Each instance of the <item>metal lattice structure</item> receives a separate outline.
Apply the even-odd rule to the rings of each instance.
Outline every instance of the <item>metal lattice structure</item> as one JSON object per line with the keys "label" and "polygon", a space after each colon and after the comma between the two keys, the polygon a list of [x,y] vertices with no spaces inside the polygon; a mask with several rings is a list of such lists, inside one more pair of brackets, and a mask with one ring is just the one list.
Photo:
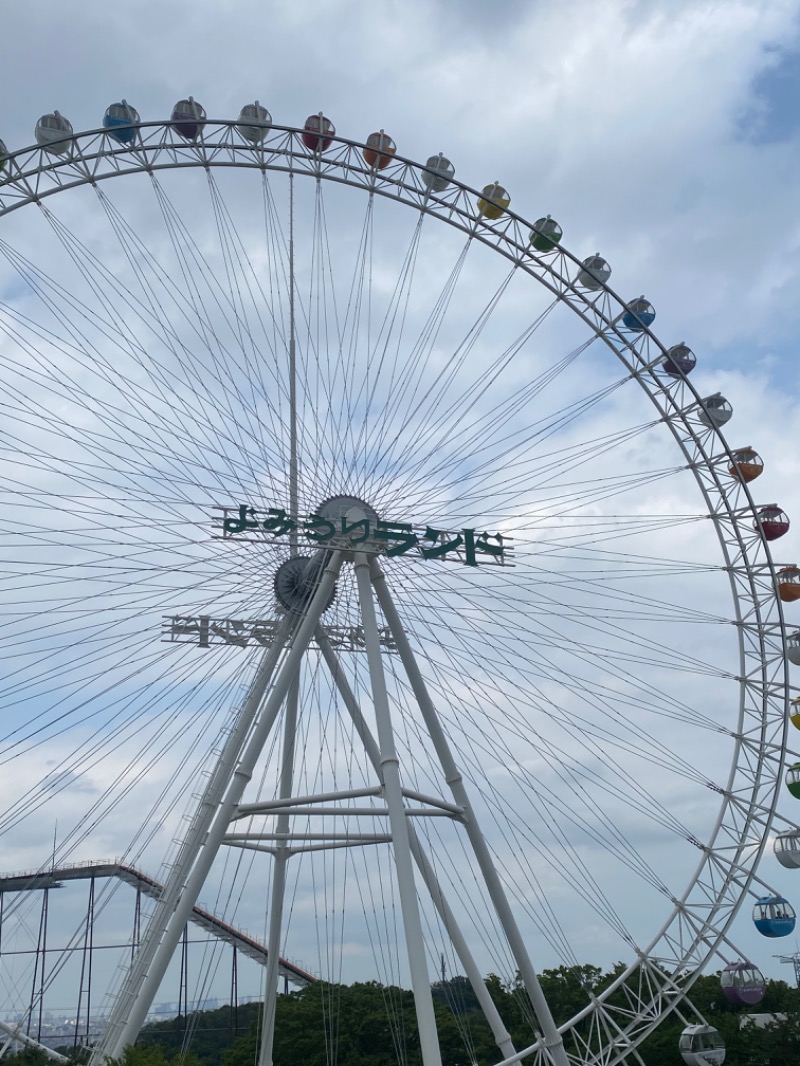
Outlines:
{"label": "metal lattice structure", "polygon": [[[696,1017],[686,997],[694,980],[719,950],[730,950],[731,925],[751,889],[775,812],[787,744],[787,665],[784,652],[785,626],[773,565],[750,486],[737,475],[734,454],[719,426],[709,420],[706,399],[683,373],[665,377],[662,366],[669,352],[645,323],[625,324],[631,307],[606,281],[588,288],[580,282],[582,261],[560,245],[539,252],[530,244],[531,224],[507,209],[494,221],[475,211],[481,193],[451,177],[442,191],[431,187],[429,167],[398,156],[381,171],[364,163],[364,144],[334,137],[329,151],[308,152],[301,129],[273,126],[259,143],[246,142],[234,121],[207,121],[196,141],[187,143],[172,123],[140,123],[131,145],[120,144],[107,129],[91,131],[72,138],[68,155],[55,157],[36,147],[9,155],[0,188],[0,216],[4,218],[32,205],[46,213],[51,199],[86,186],[101,191],[110,179],[156,178],[163,173],[249,171],[266,176],[343,187],[406,207],[413,215],[443,224],[506,261],[510,270],[546,292],[556,305],[569,308],[585,333],[650,400],[654,422],[661,423],[696,482],[705,515],[714,526],[733,604],[732,630],[738,645],[739,707],[727,730],[733,752],[727,781],[707,779],[708,797],[718,805],[714,825],[702,839],[688,835],[687,844],[696,850],[696,867],[683,891],[672,896],[670,913],[648,942],[637,946],[628,965],[612,984],[555,1033],[530,987],[543,1036],[526,1048],[502,1055],[504,1065],[530,1055],[535,1063],[612,1064],[639,1060],[635,1048],[670,1012]],[[235,727],[212,774],[160,900],[149,946],[139,956],[142,975],[159,953],[168,958],[166,929],[184,927],[182,914],[202,881],[198,857],[230,786],[237,762],[253,739],[275,676],[293,676],[282,671],[290,655],[298,665],[313,636],[345,703],[351,702],[333,651],[370,652],[367,586],[361,589],[355,629],[345,620],[316,628],[325,606],[312,597],[285,613],[263,622],[215,622],[222,644],[243,644],[242,627],[266,650]],[[415,702],[435,735],[435,711],[425,709],[427,687],[414,684],[415,654],[401,650],[416,635],[400,617],[377,627],[376,647],[396,657],[398,646]],[[367,568],[386,620],[390,601],[381,599],[380,549],[365,551],[333,545],[327,557],[330,589],[344,565]],[[129,976],[119,996],[110,1033],[124,1044],[136,1031],[130,1018],[144,979]],[[210,615],[176,614],[168,631],[174,640],[199,633],[202,647],[209,645]],[[437,799],[450,818],[464,822],[464,797]],[[425,868],[420,843],[412,838],[410,847],[421,870]],[[516,548],[514,565],[524,567],[531,554]],[[426,884],[435,901],[441,893],[429,871]],[[439,755],[446,779],[453,770],[441,748]],[[119,1044],[106,1043],[97,1053],[119,1053]],[[414,796],[407,789],[402,798],[407,813]],[[399,843],[395,829],[379,841]],[[330,632],[341,636],[336,648],[330,647]],[[331,483],[331,494],[350,488]],[[148,1005],[142,999],[137,1013],[143,1017]],[[284,699],[275,697],[275,716]],[[288,516],[299,522],[297,507]]]}

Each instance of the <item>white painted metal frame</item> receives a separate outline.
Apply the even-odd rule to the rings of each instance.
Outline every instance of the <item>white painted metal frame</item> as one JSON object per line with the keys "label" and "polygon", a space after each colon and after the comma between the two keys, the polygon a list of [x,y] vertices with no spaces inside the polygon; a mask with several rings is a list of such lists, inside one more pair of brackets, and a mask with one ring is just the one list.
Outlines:
{"label": "white painted metal frame", "polygon": [[[194,905],[268,736],[291,687],[299,665],[334,586],[341,563],[341,552],[333,552],[304,617],[300,618],[287,614],[286,631],[293,631],[282,647],[278,641],[266,652],[259,675],[264,684],[253,686],[247,702],[252,711],[250,736],[211,778],[218,783],[215,793],[219,798],[214,809],[201,809],[204,832],[193,835],[191,847],[183,845],[166,889],[174,903],[170,909],[166,903],[155,912],[141,940],[147,943],[147,952],[140,950],[114,1006],[107,1030],[93,1052],[96,1061],[104,1062],[107,1057],[118,1058],[126,1046],[133,1043],[139,1032],[177,945],[191,909]],[[284,651],[283,661],[267,694],[267,680]]]}
{"label": "white painted metal frame", "polygon": [[[719,429],[708,429],[698,417],[700,396],[688,379],[669,380],[656,369],[666,349],[648,329],[631,334],[620,320],[627,304],[608,286],[589,292],[576,283],[581,261],[562,247],[539,254],[528,243],[530,224],[511,212],[494,223],[479,217],[475,205],[480,192],[454,180],[443,193],[430,193],[425,184],[425,168],[401,157],[380,173],[365,167],[360,144],[337,137],[325,155],[307,152],[298,129],[274,126],[262,144],[253,146],[238,134],[235,121],[207,122],[195,144],[186,143],[169,123],[142,123],[131,146],[120,145],[106,130],[96,130],[73,137],[70,158],[55,157],[34,146],[9,155],[0,185],[0,216],[65,190],[122,175],[180,168],[237,167],[284,172],[355,186],[439,218],[495,250],[562,300],[612,350],[648,395],[680,447],[696,479],[716,527],[733,594],[740,653],[740,708],[731,732],[737,745],[727,787],[708,786],[721,797],[716,827],[707,841],[693,841],[698,850],[697,873],[652,941],[616,982],[569,1025],[580,1049],[574,1061],[611,1064],[626,1059],[664,1013],[675,1008],[676,988],[684,992],[726,933],[748,890],[774,814],[786,747],[788,669],[784,655],[784,622],[768,545],[752,527],[756,510],[749,486],[726,473],[732,453]],[[181,854],[202,834],[217,798],[218,774],[213,775]],[[172,878],[158,912],[157,927],[165,914],[178,915],[187,889]],[[250,702],[225,746],[226,761],[238,757],[253,706]],[[111,1032],[130,1035],[135,1025],[119,1026],[129,1010],[130,974],[116,1004]],[[575,1025],[590,1016],[589,1036],[578,1036]],[[151,969],[144,955],[135,970]],[[119,1038],[114,1045],[119,1050],[127,1040]]]}
{"label": "white painted metal frame", "polygon": [[[379,786],[310,796],[293,796],[292,788],[300,662],[297,657],[289,683],[278,799],[237,806],[229,818],[233,821],[256,814],[279,814],[275,833],[227,833],[219,842],[270,852],[274,859],[269,919],[269,953],[275,964],[267,972],[265,1007],[258,1066],[271,1066],[278,987],[278,967],[287,861],[291,855],[315,849],[388,843],[392,846],[424,1066],[440,1066],[441,1060],[413,865],[416,865],[485,1012],[502,1056],[515,1055],[511,1039],[487,991],[483,977],[409,819],[411,815],[450,816],[463,824],[479,868],[543,1032],[544,1061],[550,1066],[569,1066],[569,1060],[525,946],[442,727],[376,559],[364,553],[355,553],[354,564],[358,586],[361,622],[365,634],[377,739],[371,735],[361,710],[332,649],[313,602],[301,616],[303,633],[312,614],[321,651],[376,773]],[[385,675],[374,596],[379,600],[441,766],[441,776],[453,793],[453,802],[403,789]],[[290,828],[292,816],[309,814],[388,816],[389,832],[372,834],[294,833]],[[385,800],[385,807],[327,807],[331,801],[377,795]],[[407,797],[432,806],[432,810],[408,808]],[[140,995],[149,1002],[150,988],[142,981]],[[263,748],[269,733],[262,731],[260,742]]]}

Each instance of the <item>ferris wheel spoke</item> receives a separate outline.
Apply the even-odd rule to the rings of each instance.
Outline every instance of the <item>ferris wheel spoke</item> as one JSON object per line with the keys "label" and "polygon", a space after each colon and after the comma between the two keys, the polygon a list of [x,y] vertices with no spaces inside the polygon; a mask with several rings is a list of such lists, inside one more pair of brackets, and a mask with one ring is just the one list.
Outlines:
{"label": "ferris wheel spoke", "polygon": [[[601,745],[591,750],[594,757],[599,755],[605,758],[614,778],[619,775],[620,768],[615,759],[615,755],[630,749],[654,760],[653,753],[644,748],[640,751],[627,739],[633,723],[623,719],[625,729],[619,734],[589,726],[582,728]],[[530,724],[537,718],[526,713],[523,725],[522,716],[518,724],[512,719],[490,716],[496,729],[502,728],[504,723],[520,739],[530,734],[532,727],[540,745],[548,746],[551,742]],[[575,719],[560,712],[558,707],[544,696],[539,696],[535,705],[525,710],[545,711],[548,723],[558,722],[564,725],[566,737],[571,737],[575,728]],[[686,829],[672,817],[666,809],[661,808],[664,824],[671,828],[676,828],[681,835],[685,835]],[[645,799],[648,809],[658,815],[659,805],[648,792],[639,789],[640,797]],[[667,758],[659,764],[672,771],[676,764],[674,753],[664,749]],[[490,706],[492,693],[487,692],[485,702],[480,705],[486,715],[486,707]],[[463,673],[463,664],[459,661],[454,672],[454,680]],[[553,760],[556,764],[567,756],[566,750],[558,750],[558,758]],[[603,700],[595,697],[592,702],[595,707],[603,705]],[[473,723],[479,736],[480,715]],[[584,689],[575,684],[575,694],[585,693]],[[473,677],[473,686],[480,686],[480,677]],[[632,789],[639,787],[631,780],[629,784]],[[625,798],[630,801],[632,793],[625,793]],[[641,729],[642,739],[647,739],[647,734]],[[610,741],[610,756],[605,754]],[[596,776],[587,771],[587,778]]]}
{"label": "ferris wheel spoke", "polygon": [[[183,282],[178,291],[189,304],[189,313],[196,322],[201,349],[206,351],[205,372],[211,374],[221,391],[220,395],[226,405],[225,433],[230,436],[240,456],[247,461],[250,457],[248,443],[254,436],[258,439],[254,409],[243,397],[241,388],[242,360],[233,354],[233,348],[237,346],[238,331],[231,317],[233,313],[230,297],[222,293],[219,281],[160,183],[153,177],[154,188]],[[248,473],[255,480],[254,470],[250,464]],[[219,313],[221,320],[218,328],[214,318]]]}
{"label": "ferris wheel spoke", "polygon": [[[128,255],[143,262],[150,275],[139,269],[137,274],[161,335],[167,338],[171,357],[180,360],[186,386],[199,405],[209,403],[207,392],[197,389],[197,374],[207,372],[197,358],[176,335],[170,315],[172,307],[188,320],[195,319],[198,324],[198,338],[209,353],[212,372],[229,400],[229,417],[226,424],[220,424],[219,413],[211,408],[204,418],[211,454],[220,451],[221,436],[241,424],[235,457],[226,449],[222,452],[229,466],[232,462],[243,461],[251,478],[253,470],[251,456],[256,450],[273,454],[279,462],[283,438],[272,430],[277,420],[271,397],[284,389],[276,370],[272,370],[273,389],[267,387],[263,374],[271,368],[271,359],[258,361],[258,376],[253,375],[254,361],[248,348],[255,343],[243,310],[238,313],[233,309],[233,321],[225,319],[226,325],[234,334],[233,344],[240,349],[240,358],[233,358],[229,344],[222,342],[203,305],[195,293],[193,315],[189,316],[183,307],[186,298],[146,249],[137,245],[115,215],[115,231],[120,238],[129,238]],[[168,232],[182,259],[191,254],[199,255],[176,221]],[[241,239],[224,228],[222,218],[217,214],[217,233],[230,270],[232,247]],[[213,297],[217,284],[206,268],[201,274]],[[147,283],[148,276],[155,276],[160,284],[158,289]],[[243,270],[242,288],[249,287],[250,279]],[[211,306],[224,309],[224,302],[218,297]],[[167,194],[162,194],[162,205],[166,214],[170,214],[165,202]],[[240,409],[246,414],[244,422],[239,415]],[[190,245],[188,252],[183,249],[188,241]],[[216,202],[212,188],[210,198]],[[269,350],[269,338],[267,334],[265,338]]]}
{"label": "ferris wheel spoke", "polygon": [[[98,303],[105,298],[109,287],[116,289],[122,300],[130,306],[128,294],[108,271],[104,270],[90,254],[80,255],[86,251],[79,241],[50,212],[46,212],[48,220],[57,233],[62,244],[78,267],[97,298]],[[148,380],[151,380],[149,370],[145,364],[145,357],[152,362],[153,354],[152,349],[145,354],[144,344],[136,343],[134,347],[129,342],[127,334],[121,330],[119,324],[108,318],[98,323],[106,337],[118,345],[120,352],[132,357],[142,369],[148,369]],[[72,333],[79,337],[83,345],[90,344],[94,358],[102,360],[108,371],[108,379],[123,397],[132,396],[140,403],[144,396],[139,388],[132,394],[123,375],[103,358],[97,346],[93,344],[82,327],[76,326]],[[174,386],[174,380],[164,382],[164,386],[155,397],[161,408],[167,407],[171,422],[176,405],[168,398],[168,393]],[[143,323],[160,339],[169,332],[163,317]],[[80,305],[67,296],[67,302],[80,309]],[[191,384],[191,378],[187,378],[190,388],[197,396],[197,391]],[[92,272],[99,268],[100,277],[95,279]],[[186,440],[193,439],[194,433],[186,432]],[[137,310],[142,310],[139,304]]]}
{"label": "ferris wheel spoke", "polygon": [[[486,732],[482,725],[476,725],[476,737],[478,738],[477,742],[480,749],[486,747],[486,740],[485,742]],[[590,900],[596,897],[598,891],[597,886],[592,885],[588,891],[586,899]],[[497,757],[501,762],[505,756],[509,754],[508,749],[503,749],[503,752]],[[485,709],[481,710],[481,717],[485,715]],[[462,701],[462,710],[466,709]],[[480,760],[476,758],[475,763],[477,764]],[[577,815],[573,819],[573,821],[577,821]],[[485,708],[485,704],[480,707]],[[499,721],[496,725],[500,726]],[[551,859],[549,860],[552,866]],[[542,853],[544,856],[544,851]],[[540,845],[541,847],[541,840]]]}
{"label": "ferris wheel spoke", "polygon": [[[360,499],[380,521],[407,525],[407,550],[384,558],[398,611],[453,750],[489,831],[491,851],[541,962],[579,965],[597,944],[630,960],[563,1028],[572,1062],[585,1066],[636,1055],[635,1047],[725,936],[771,822],[784,752],[782,619],[757,509],[710,414],[716,411],[685,376],[693,355],[661,345],[582,261],[506,210],[495,186],[477,193],[439,172],[332,137],[324,152],[312,132],[205,120],[193,101],[183,101],[202,136],[186,139],[176,126],[137,126],[130,150],[110,134],[77,136],[68,159],[48,149],[12,154],[0,183],[0,269],[7,281],[0,310],[2,403],[0,492],[12,518],[0,538],[5,597],[0,627],[8,713],[0,760],[25,767],[24,787],[8,799],[0,825],[17,842],[81,781],[95,790],[70,813],[58,850],[65,860],[97,842],[103,817],[137,826],[125,854],[153,857],[180,797],[213,763],[213,732],[230,727],[285,605],[273,598],[274,573],[294,554],[325,553],[304,523],[331,499]],[[362,936],[385,982],[404,983],[395,865],[384,843],[369,849],[296,850],[283,901],[288,926],[333,982],[347,979],[346,944]],[[300,671],[294,790],[305,796],[372,789],[377,773],[332,679],[311,650]],[[414,817],[419,842],[454,911],[490,968],[514,982],[517,965],[456,820]],[[418,795],[439,796],[445,783],[422,722],[419,695],[377,618],[404,788]],[[359,705],[372,706],[363,623],[351,570],[344,566],[323,620]],[[229,916],[249,909],[248,884],[265,881],[263,857],[236,847],[212,870],[214,903]],[[442,912],[428,899],[420,915],[430,971],[441,954],[459,965]],[[281,745],[271,736],[254,770],[251,793],[279,796]],[[243,507],[262,528],[220,537],[218,508]],[[503,557],[456,555],[459,540],[500,534]],[[330,824],[374,837],[374,816],[340,814]],[[204,946],[198,989],[211,987],[220,955]],[[553,1066],[526,1004],[535,1061]],[[386,993],[396,1039],[403,1039],[402,1004]],[[14,910],[34,929],[38,921],[29,893]],[[69,972],[67,953],[51,966],[48,989]],[[308,812],[293,823],[312,836],[322,824]],[[428,559],[432,528],[447,551]],[[62,116],[39,134],[65,137]],[[48,760],[44,781],[32,773],[36,760]],[[284,524],[263,521],[297,507]]]}
{"label": "ferris wheel spoke", "polygon": [[[138,448],[148,458],[142,460],[142,467],[147,462],[151,463],[155,448],[149,444],[148,437],[137,442],[135,436],[131,436],[131,429],[142,416],[133,413],[134,407],[116,408],[104,398],[93,403],[78,393],[77,378],[74,386],[68,377],[64,383],[78,406],[103,425],[107,433],[93,433],[90,437],[85,430],[75,439],[82,442],[89,454],[97,457],[97,472],[108,468],[107,457],[111,448],[116,446],[121,468],[128,464]],[[160,415],[157,421],[153,416],[148,423],[157,433],[159,424],[169,431],[170,437],[163,438],[165,446],[167,439],[175,442],[174,427],[171,423],[171,407],[166,418]],[[30,428],[45,427],[47,422],[37,405],[29,405],[31,413]],[[171,450],[163,446],[159,454],[163,463],[176,472],[180,469],[175,467],[176,460],[171,458]],[[196,445],[187,433],[184,438],[188,447],[191,441],[191,450],[196,453]],[[38,377],[32,377],[29,370],[22,373],[38,386]],[[72,355],[71,351],[62,349],[69,366]],[[134,399],[143,400],[144,396],[139,391]],[[62,372],[53,367],[56,379]],[[53,457],[53,462],[63,461],[63,457]],[[148,405],[144,408],[153,415],[153,409]],[[53,392],[53,385],[41,386]],[[148,468],[148,474],[152,477],[152,471]]]}
{"label": "ferris wheel spoke", "polygon": [[[474,491],[484,488],[491,492],[494,487],[491,482],[487,485],[487,475],[496,477],[497,471],[520,462],[522,456],[530,456],[530,448],[535,448],[545,461],[548,454],[542,450],[542,442],[583,415],[588,408],[602,402],[605,397],[617,389],[615,384],[588,398],[540,421],[527,422],[508,436],[506,412],[493,413],[480,425],[480,432],[473,432],[466,438],[464,454],[474,451],[475,457],[464,470],[463,476]],[[450,478],[452,466],[441,459],[442,450],[446,455],[457,454],[462,430],[459,428],[448,441],[446,450],[439,446],[439,455],[434,447],[423,453],[412,473],[418,476],[422,473],[432,480],[435,487],[444,487],[441,475]],[[638,432],[645,432],[651,427],[645,424]],[[436,456],[436,462],[431,464],[429,456]],[[527,476],[536,476],[530,469]]]}

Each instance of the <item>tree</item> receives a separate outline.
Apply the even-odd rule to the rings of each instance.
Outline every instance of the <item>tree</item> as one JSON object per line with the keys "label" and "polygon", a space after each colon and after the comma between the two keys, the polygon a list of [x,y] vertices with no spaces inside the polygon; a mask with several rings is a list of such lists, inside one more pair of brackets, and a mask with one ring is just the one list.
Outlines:
{"label": "tree", "polygon": [[178,1052],[168,1058],[163,1047],[154,1044],[145,1046],[131,1045],[125,1048],[122,1056],[118,1059],[108,1059],[108,1066],[168,1066],[174,1059],[179,1059],[181,1066],[201,1066],[200,1061],[197,1056],[190,1052],[184,1053]]}
{"label": "tree", "polygon": [[[318,982],[277,998],[274,1066],[385,1066],[399,1060],[406,1066],[422,1066],[413,995],[409,990],[370,982],[345,985]],[[701,976],[692,984],[692,1000],[710,1023],[721,1032],[727,1048],[726,1066],[796,1066],[800,1061],[800,993],[782,981],[768,982],[766,998],[757,1010],[787,1014],[764,1029],[746,1023],[747,1010],[729,1003],[723,996],[718,975]],[[239,1009],[239,1026],[248,1030],[234,1041],[231,1007],[158,1022],[143,1029],[138,1046],[129,1048],[116,1066],[168,1066],[187,1062],[182,1051],[188,1033],[192,1043],[188,1066],[254,1066],[260,1043],[260,1005],[250,1004]],[[458,975],[431,986],[444,1066],[490,1066],[498,1060],[498,1049],[468,979]],[[605,974],[597,966],[561,966],[541,972],[541,984],[558,1024],[575,1015],[590,1002],[590,997],[607,989],[624,969],[620,963]],[[518,1050],[535,1042],[538,1028],[519,975],[508,983],[491,973],[484,983]],[[640,1045],[639,1054],[647,1066],[683,1066],[678,1046],[684,1023],[672,1014]],[[14,1066],[50,1066],[33,1051],[19,1052]],[[619,992],[610,1000],[625,1008],[625,1001]]]}

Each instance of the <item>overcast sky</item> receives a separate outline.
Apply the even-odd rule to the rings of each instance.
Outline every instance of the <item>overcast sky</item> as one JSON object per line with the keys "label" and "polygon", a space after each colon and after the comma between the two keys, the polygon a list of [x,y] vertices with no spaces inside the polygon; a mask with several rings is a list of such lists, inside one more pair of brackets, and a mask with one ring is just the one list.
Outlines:
{"label": "overcast sky", "polygon": [[484,5],[470,2],[334,3],[177,2],[63,5],[42,1],[9,5],[0,129],[12,149],[29,144],[37,116],[58,107],[78,131],[99,125],[108,102],[125,96],[147,120],[166,117],[176,99],[192,94],[213,118],[235,116],[244,102],[258,97],[278,122],[302,124],[308,113],[324,109],[343,135],[359,138],[380,127],[392,134],[401,153],[417,159],[441,150],[453,160],[460,178],[479,187],[497,178],[509,189],[513,207],[529,218],[547,212],[560,219],[574,251],[601,251],[613,265],[615,285],[647,292],[657,304],[661,334],[685,333],[708,367],[753,372],[781,393],[795,384],[791,362],[773,365],[791,352],[799,316],[793,294],[798,233],[797,148],[797,5],[787,1],[709,3],[498,3],[489,15]]}
{"label": "overcast sky", "polygon": [[[342,135],[357,140],[382,127],[396,140],[400,154],[417,160],[442,151],[455,163],[458,178],[477,188],[497,179],[510,191],[513,208],[530,220],[549,213],[561,222],[569,250],[581,255],[599,252],[612,264],[616,291],[629,296],[645,293],[658,310],[657,334],[669,345],[685,339],[699,357],[698,377],[708,392],[720,389],[732,400],[736,418],[731,444],[756,446],[768,464],[757,495],[766,503],[776,499],[800,525],[798,482],[800,279],[800,3],[781,0],[711,2],[592,0],[478,3],[474,0],[412,0],[363,3],[352,0],[214,0],[134,0],[124,5],[10,1],[4,12],[4,59],[0,79],[0,135],[11,151],[31,143],[37,117],[56,108],[79,130],[98,127],[108,103],[125,97],[147,121],[168,117],[175,100],[192,94],[213,118],[235,118],[243,104],[258,98],[278,123],[301,125],[308,114],[324,110]],[[751,941],[764,971],[779,975],[769,943]],[[788,887],[788,875],[770,857],[768,878]],[[800,559],[792,529],[782,561]]]}

